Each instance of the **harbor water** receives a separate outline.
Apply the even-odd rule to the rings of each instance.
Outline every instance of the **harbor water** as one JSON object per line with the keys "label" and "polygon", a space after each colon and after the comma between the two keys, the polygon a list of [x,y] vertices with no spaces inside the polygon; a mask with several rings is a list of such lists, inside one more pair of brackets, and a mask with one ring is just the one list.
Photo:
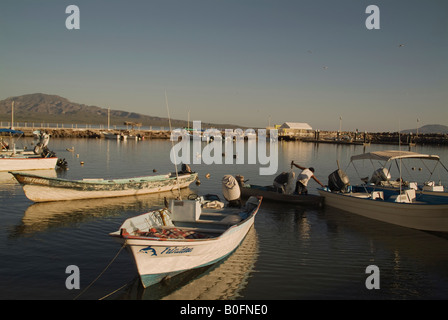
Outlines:
{"label": "harbor water", "polygon": [[[178,192],[122,198],[46,203],[34,203],[25,197],[22,187],[8,173],[1,173],[0,198],[0,299],[64,299],[146,299],[150,300],[231,299],[241,300],[354,299],[420,300],[448,298],[448,239],[446,235],[420,231],[387,224],[326,206],[317,208],[278,203],[263,202],[253,227],[238,249],[223,261],[211,267],[186,273],[161,284],[145,289],[140,285],[132,257],[107,234],[117,230],[125,219],[163,206],[164,197],[173,198],[179,196]],[[172,172],[176,169],[168,156],[173,145],[169,140],[119,141],[100,139],[53,139],[48,146],[61,158],[66,158],[69,170],[49,172],[55,176],[70,179],[95,178],[120,178]],[[361,163],[358,171],[349,166],[350,156],[365,152],[399,148],[395,146],[373,144],[369,146],[305,143],[307,142],[280,142],[278,146],[278,173],[290,170],[291,160],[300,165],[315,168],[315,175],[326,185],[328,175],[340,166],[349,176],[352,184],[361,183],[360,177],[371,175],[374,170],[370,162]],[[259,175],[259,168],[267,165],[242,163],[244,164],[191,164],[191,169],[199,173],[200,183],[180,192],[183,198],[192,193],[202,194],[211,193],[221,195],[221,179],[226,174],[243,175],[248,183],[270,185],[276,175]],[[448,147],[415,146],[412,151],[439,155],[444,164],[448,163]],[[80,271],[80,289],[67,289],[66,282],[71,273],[66,272],[68,266],[77,266]],[[372,265],[379,267],[379,289],[369,289],[365,283],[370,274],[365,269]],[[418,181],[425,181],[428,173],[423,165],[418,164],[410,168],[402,169],[403,176],[407,173],[415,175]],[[432,179],[447,185],[447,172],[433,173]],[[310,193],[317,194],[318,184],[311,179],[308,186]]]}

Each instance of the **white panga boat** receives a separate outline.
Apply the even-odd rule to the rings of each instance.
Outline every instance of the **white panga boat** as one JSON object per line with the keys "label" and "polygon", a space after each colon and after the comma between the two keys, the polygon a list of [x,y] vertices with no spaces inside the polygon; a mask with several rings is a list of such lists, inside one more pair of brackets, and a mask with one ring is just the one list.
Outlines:
{"label": "white panga boat", "polygon": [[[33,151],[17,150],[15,146],[15,141],[9,145],[5,141],[1,140],[1,147],[2,151],[0,154],[0,171],[10,171],[33,170],[37,170],[54,169],[59,162],[54,152],[50,151],[47,147],[49,139],[49,135],[39,131],[35,131],[34,134],[39,140]],[[0,133],[8,133],[12,136],[17,135],[22,136],[23,132],[19,130],[5,129],[0,129]]]}
{"label": "white panga boat", "polygon": [[36,170],[55,169],[58,161],[58,157],[51,157],[45,158],[40,156],[20,155],[10,155],[8,156],[0,156],[0,171],[11,171],[32,170]]}
{"label": "white panga boat", "polygon": [[333,207],[366,217],[401,226],[421,230],[443,232],[448,232],[448,197],[428,195],[423,193],[418,193],[413,189],[402,189],[398,191],[370,190],[364,186],[350,186],[348,177],[340,168],[329,175],[328,187],[318,189],[319,194],[325,198],[325,205]]}
{"label": "white panga boat", "polygon": [[37,202],[72,200],[95,198],[100,198],[128,196],[155,193],[173,190],[188,187],[197,177],[197,173],[171,173],[163,175],[158,175],[116,179],[95,179],[69,180],[35,175],[23,172],[16,172],[12,171],[11,173],[23,187],[25,195],[32,201]]}
{"label": "white panga boat", "polygon": [[142,283],[145,288],[162,281],[164,278],[171,277],[186,271],[214,264],[227,256],[237,248],[252,226],[262,201],[262,197],[250,197],[243,208],[229,207],[218,209],[211,209],[203,208],[204,200],[202,196],[195,199],[181,200],[172,200],[168,208],[153,211],[125,220],[118,230],[109,234],[127,247],[133,257]]}
{"label": "white panga boat", "polygon": [[[445,175],[448,170],[441,161],[438,155],[423,154],[409,151],[390,150],[365,153],[352,156],[350,162],[355,167],[355,161],[369,160],[375,169],[374,162],[379,162],[380,168],[375,170],[368,181],[368,177],[363,179],[366,187],[370,190],[379,190],[399,192],[400,187],[414,189],[417,194],[422,193],[430,195],[444,196],[448,196],[448,188],[443,186],[440,180],[437,184],[433,177],[438,169],[445,169]],[[406,171],[406,175],[410,181],[402,179],[393,180],[391,175],[393,163],[397,166],[395,172],[399,171],[399,177],[403,176],[402,172]],[[429,171],[429,175],[424,182],[418,182],[415,176],[420,175],[423,167]]]}

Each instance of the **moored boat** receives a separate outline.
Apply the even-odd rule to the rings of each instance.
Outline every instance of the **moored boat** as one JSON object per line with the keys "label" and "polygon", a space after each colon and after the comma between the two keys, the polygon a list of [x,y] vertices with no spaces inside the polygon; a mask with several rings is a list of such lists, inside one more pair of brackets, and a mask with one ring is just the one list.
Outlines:
{"label": "moored boat", "polygon": [[[417,194],[421,193],[430,195],[443,196],[448,196],[448,188],[439,182],[434,181],[434,177],[436,170],[440,168],[445,170],[445,175],[448,170],[441,161],[438,155],[423,154],[409,151],[393,150],[387,150],[383,151],[376,151],[352,156],[350,162],[355,167],[355,161],[369,160],[373,165],[373,161],[381,163],[381,168],[375,168],[371,178],[364,178],[365,187],[369,190],[375,190],[394,191],[398,192],[402,189],[410,188],[416,190]],[[423,182],[416,181],[417,172],[421,176],[422,167],[429,171],[428,175]],[[392,180],[391,171],[393,163],[396,165],[395,174],[397,171],[400,178]],[[404,170],[408,179],[402,179]],[[430,166],[428,162],[432,162],[435,166]],[[417,165],[422,166],[417,169]]]}
{"label": "moored boat", "polygon": [[263,200],[288,203],[300,205],[317,206],[322,206],[325,198],[319,195],[307,194],[297,195],[299,194],[292,194],[280,193],[272,186],[262,186],[250,184],[245,184],[240,187],[241,192],[241,196],[245,198],[252,196],[263,196]]}
{"label": "moored boat", "polygon": [[116,179],[95,179],[69,180],[35,175],[23,172],[13,172],[11,173],[23,187],[25,195],[32,201],[37,202],[72,200],[126,196],[163,192],[187,187],[197,179],[197,173],[186,173],[158,175],[137,177]]}
{"label": "moored boat", "polygon": [[55,169],[58,162],[58,157],[51,157],[45,158],[40,156],[32,155],[10,155],[0,157],[0,171],[11,171],[32,170],[36,170]]}
{"label": "moored boat", "polygon": [[402,189],[401,192],[380,190],[378,191],[369,190],[363,186],[350,186],[348,178],[342,170],[338,170],[329,175],[329,180],[328,187],[318,189],[319,194],[325,197],[325,202],[326,206],[330,206],[356,214],[381,221],[405,227],[427,231],[448,232],[448,198],[443,196],[436,196],[418,193],[413,189]]}
{"label": "moored boat", "polygon": [[[1,147],[2,151],[0,155],[0,171],[11,171],[36,170],[55,169],[57,165],[61,164],[66,165],[65,160],[59,160],[56,156],[54,152],[50,151],[47,147],[49,140],[49,135],[43,132],[37,131],[33,131],[34,134],[38,140],[38,142],[32,151],[18,150],[15,146],[15,141],[9,144],[2,140],[1,143]],[[0,133],[8,133],[12,136],[19,135],[19,139],[24,134],[22,131],[9,129],[0,129]]]}
{"label": "moored boat", "polygon": [[199,197],[192,200],[172,200],[168,208],[153,211],[125,220],[118,230],[109,234],[127,247],[133,257],[142,283],[145,288],[161,281],[167,277],[171,277],[186,271],[214,264],[226,257],[237,248],[252,226],[262,201],[262,197],[250,197],[243,208],[229,207],[218,209],[202,208],[203,198]]}

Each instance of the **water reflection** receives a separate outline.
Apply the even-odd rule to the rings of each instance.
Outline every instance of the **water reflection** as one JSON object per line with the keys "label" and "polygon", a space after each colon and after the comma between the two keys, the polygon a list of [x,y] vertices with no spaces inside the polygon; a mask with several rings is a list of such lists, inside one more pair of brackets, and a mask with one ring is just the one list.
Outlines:
{"label": "water reflection", "polygon": [[426,268],[431,268],[439,274],[448,279],[448,246],[448,240],[436,234],[426,232],[393,225],[370,219],[332,208],[327,208],[325,212],[325,218],[328,225],[338,225],[338,235],[343,236],[347,231],[354,232],[360,237],[369,239],[370,252],[372,255],[372,264],[375,264],[374,258],[378,257],[379,253],[385,250],[391,253],[390,260],[391,268],[398,272],[403,270],[403,261],[415,261]]}

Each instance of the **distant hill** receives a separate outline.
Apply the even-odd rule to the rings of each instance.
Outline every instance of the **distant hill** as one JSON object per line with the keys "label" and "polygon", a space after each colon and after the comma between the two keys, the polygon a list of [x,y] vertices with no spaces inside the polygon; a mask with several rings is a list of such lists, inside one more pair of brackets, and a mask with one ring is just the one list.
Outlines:
{"label": "distant hill", "polygon": [[[443,125],[431,124],[429,125],[425,125],[421,127],[418,128],[418,133],[421,134],[448,134],[448,126]],[[411,133],[416,134],[417,130],[417,128],[413,129],[409,129],[400,131],[403,133]]]}
{"label": "distant hill", "polygon": [[[4,100],[0,101],[0,121],[7,122],[11,121],[11,111],[12,101],[14,101],[14,122],[32,122],[76,124],[88,124],[103,125],[107,126],[108,118],[108,109],[72,102],[65,98],[59,96],[40,93],[36,93],[13,97],[10,97]],[[144,126],[160,126],[169,127],[169,122],[168,118],[157,117],[119,110],[110,110],[110,126],[118,125],[121,126],[126,122],[140,123]],[[224,124],[202,123],[202,128],[210,127],[225,128],[234,128],[239,127],[236,125]],[[171,119],[171,124],[173,128],[186,127],[188,121],[182,120]]]}

